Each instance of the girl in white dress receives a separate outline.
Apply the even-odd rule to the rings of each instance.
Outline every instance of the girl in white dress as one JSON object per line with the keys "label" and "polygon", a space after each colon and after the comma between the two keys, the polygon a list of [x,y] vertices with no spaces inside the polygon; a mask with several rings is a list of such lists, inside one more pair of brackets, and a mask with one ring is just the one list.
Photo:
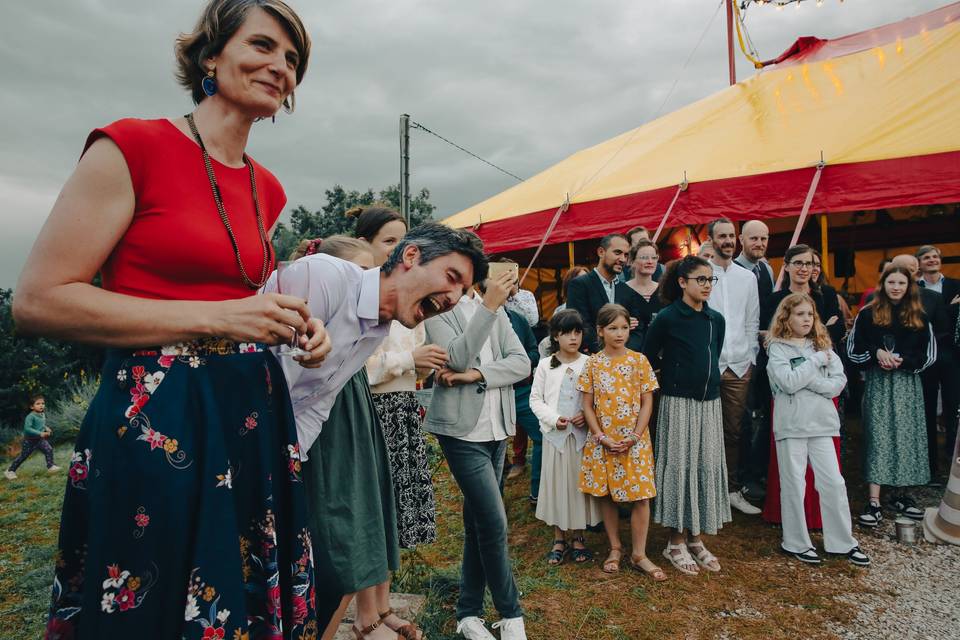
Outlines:
{"label": "girl in white dress", "polygon": [[593,556],[584,543],[583,530],[602,521],[598,499],[579,491],[580,462],[587,432],[576,384],[588,356],[579,352],[583,333],[582,319],[575,309],[556,312],[550,323],[551,356],[541,360],[535,373],[529,402],[531,409],[538,419],[544,440],[540,492],[535,516],[555,529],[553,546],[547,556],[548,564],[561,565],[568,552],[576,563],[589,561]]}

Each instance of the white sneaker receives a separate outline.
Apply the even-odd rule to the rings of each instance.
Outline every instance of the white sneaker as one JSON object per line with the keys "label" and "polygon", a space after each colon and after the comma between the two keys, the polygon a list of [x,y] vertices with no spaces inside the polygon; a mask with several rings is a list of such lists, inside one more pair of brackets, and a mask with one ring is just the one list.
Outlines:
{"label": "white sneaker", "polygon": [[9,480],[12,480],[17,479],[17,474],[14,472],[10,470],[6,470],[4,473],[5,478]]}
{"label": "white sneaker", "polygon": [[461,634],[469,640],[497,640],[487,629],[483,620],[475,616],[469,616],[458,621],[456,632]]}
{"label": "white sneaker", "polygon": [[54,473],[60,471],[61,469],[58,465],[53,465],[46,470],[50,473]]}
{"label": "white sneaker", "polygon": [[753,505],[738,491],[729,494],[730,506],[748,515],[757,515],[763,512],[762,510]]}
{"label": "white sneaker", "polygon": [[493,624],[492,627],[500,629],[500,636],[501,640],[528,640],[525,631],[524,622],[522,617],[516,617],[518,618],[503,619]]}

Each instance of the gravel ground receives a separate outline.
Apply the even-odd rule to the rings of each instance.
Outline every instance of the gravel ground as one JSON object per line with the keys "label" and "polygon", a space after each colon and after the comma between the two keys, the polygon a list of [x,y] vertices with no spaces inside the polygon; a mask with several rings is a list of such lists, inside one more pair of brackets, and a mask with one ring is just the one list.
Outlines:
{"label": "gravel ground", "polygon": [[[883,524],[875,531],[867,531],[855,525],[855,535],[872,560],[872,566],[864,571],[863,584],[873,593],[847,593],[837,596],[839,600],[857,605],[859,613],[852,623],[832,630],[842,639],[876,639],[881,638],[946,640],[960,637],[960,547],[951,545],[933,545],[923,540],[922,523],[917,523],[917,543],[908,546],[897,542],[893,514],[885,511]],[[938,506],[943,490],[925,488],[912,493],[919,506]]]}

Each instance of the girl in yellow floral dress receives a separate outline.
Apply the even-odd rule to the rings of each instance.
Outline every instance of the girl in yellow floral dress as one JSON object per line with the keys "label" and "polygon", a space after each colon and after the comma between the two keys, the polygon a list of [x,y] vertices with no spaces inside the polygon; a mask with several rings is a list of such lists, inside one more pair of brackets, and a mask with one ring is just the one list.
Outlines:
{"label": "girl in yellow floral dress", "polygon": [[611,550],[603,565],[603,572],[612,573],[618,572],[623,550],[618,530],[619,518],[617,503],[633,503],[631,522],[632,550],[630,560],[631,567],[643,572],[656,581],[666,580],[666,574],[647,558],[645,549],[650,517],[650,499],[656,495],[654,460],[648,425],[652,413],[653,393],[659,386],[646,356],[625,348],[630,329],[630,317],[625,307],[608,303],[600,309],[597,316],[597,333],[603,350],[591,356],[584,366],[576,388],[583,393],[583,411],[590,433],[583,450],[579,486],[582,492],[602,499],[601,510]]}

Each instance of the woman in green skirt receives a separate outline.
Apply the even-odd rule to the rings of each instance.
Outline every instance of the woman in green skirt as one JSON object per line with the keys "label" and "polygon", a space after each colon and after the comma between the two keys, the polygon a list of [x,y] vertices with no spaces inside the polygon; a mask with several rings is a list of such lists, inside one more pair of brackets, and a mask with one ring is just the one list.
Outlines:
{"label": "woman in green skirt", "polygon": [[[926,429],[920,373],[936,360],[936,342],[920,301],[919,288],[905,267],[890,266],[881,275],[874,302],[859,312],[848,340],[848,356],[852,363],[867,370],[862,414],[866,441],[865,477],[869,485],[869,501],[858,520],[862,526],[875,527],[881,522],[880,485],[902,488],[926,484],[930,478]],[[890,502],[899,514],[922,521],[923,513],[907,495],[899,493]]]}

